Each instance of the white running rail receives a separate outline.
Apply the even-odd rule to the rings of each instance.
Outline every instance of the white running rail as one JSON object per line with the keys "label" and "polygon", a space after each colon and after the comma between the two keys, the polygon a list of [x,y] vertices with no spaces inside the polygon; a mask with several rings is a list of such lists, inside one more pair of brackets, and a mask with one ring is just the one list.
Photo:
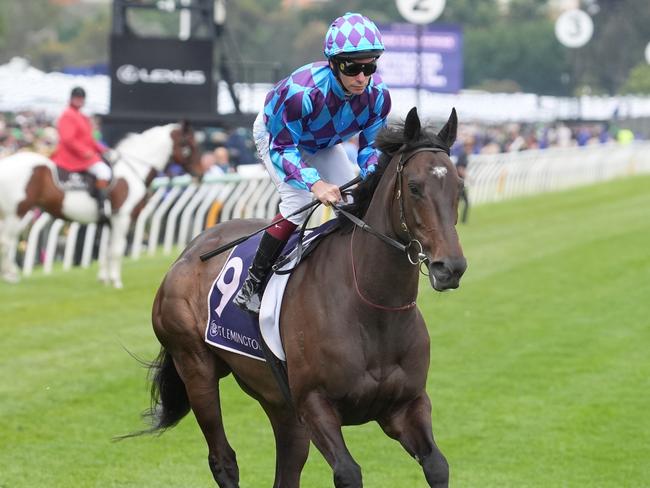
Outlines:
{"label": "white running rail", "polygon": [[[198,183],[187,176],[172,178],[157,178],[151,185],[151,196],[136,220],[127,253],[134,259],[140,258],[143,248],[151,256],[160,250],[166,254],[177,252],[209,225],[237,218],[253,218],[271,219],[277,212],[279,196],[269,178],[258,168],[250,168],[244,173],[209,177]],[[650,173],[650,142],[634,142],[628,145],[611,144],[559,149],[531,150],[514,153],[471,156],[469,164],[467,182],[470,200],[473,205],[580,186],[636,174]],[[22,269],[24,275],[30,275],[39,261],[40,255],[44,249],[43,272],[50,273],[54,262],[63,254],[63,271],[71,268],[81,229],[79,224],[53,220],[48,214],[41,214],[29,227]],[[86,225],[81,264],[84,268],[90,265],[96,253],[96,224]],[[107,232],[103,232],[98,251],[103,253]],[[63,253],[58,251],[58,245],[65,245]],[[60,238],[61,232],[65,232],[65,240]],[[315,219],[324,217],[319,213]]]}

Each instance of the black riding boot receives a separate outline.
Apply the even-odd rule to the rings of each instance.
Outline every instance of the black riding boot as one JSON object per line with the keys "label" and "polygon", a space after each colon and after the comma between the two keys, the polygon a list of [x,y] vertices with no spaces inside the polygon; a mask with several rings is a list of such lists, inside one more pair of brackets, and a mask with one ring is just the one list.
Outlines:
{"label": "black riding boot", "polygon": [[108,197],[108,188],[97,188],[95,191],[95,197],[97,202],[98,208],[98,217],[97,224],[101,226],[102,225],[106,225],[109,227],[111,226],[110,217],[106,212],[106,204]]}
{"label": "black riding boot", "polygon": [[264,285],[273,265],[281,253],[287,241],[278,239],[269,234],[268,232],[264,232],[260,243],[252,264],[249,269],[248,276],[234,300],[234,303],[241,309],[251,314],[255,315],[259,314]]}

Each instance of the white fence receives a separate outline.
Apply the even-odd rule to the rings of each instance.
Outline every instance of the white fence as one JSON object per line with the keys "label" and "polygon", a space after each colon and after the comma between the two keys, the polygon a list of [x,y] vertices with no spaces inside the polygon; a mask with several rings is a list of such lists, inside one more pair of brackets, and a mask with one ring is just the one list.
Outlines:
{"label": "white fence", "polygon": [[640,173],[650,173],[650,142],[637,142],[627,145],[621,145],[614,143],[579,147],[532,150],[513,153],[473,156],[470,160],[467,177],[471,203],[476,204],[502,200],[524,195],[530,195],[600,182]]}
{"label": "white fence", "polygon": [[[278,195],[268,177],[261,171],[247,171],[247,174],[226,175],[207,179],[199,183],[188,177],[162,178],[155,180],[151,187],[152,195],[133,226],[127,254],[136,260],[144,253],[151,255],[161,251],[165,254],[177,252],[204,229],[217,223],[235,218],[271,218],[277,213]],[[489,155],[479,155],[471,158],[468,170],[468,182],[470,199],[473,205],[594,183],[630,175],[650,172],[650,142],[637,142],[626,146],[616,144]],[[88,267],[97,253],[105,250],[106,234],[96,243],[96,225],[86,225],[83,239],[79,238],[82,225],[52,219],[48,214],[42,214],[33,221],[31,214],[23,220],[28,230],[22,265],[23,275],[30,275],[38,262],[46,273],[52,272],[54,260],[62,260],[64,270],[71,269],[76,257],[82,267]],[[325,219],[327,215],[317,214],[314,219]]]}

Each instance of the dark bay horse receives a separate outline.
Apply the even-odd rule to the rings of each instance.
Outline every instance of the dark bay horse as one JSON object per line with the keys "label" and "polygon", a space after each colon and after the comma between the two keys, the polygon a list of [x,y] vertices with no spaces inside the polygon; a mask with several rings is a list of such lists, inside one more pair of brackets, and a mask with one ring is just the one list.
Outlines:
{"label": "dark bay horse", "polygon": [[[191,126],[186,122],[153,127],[142,132],[130,134],[120,141],[113,152],[113,180],[109,195],[112,209],[110,234],[108,250],[99,262],[99,279],[122,289],[121,264],[126,245],[126,237],[131,221],[141,208],[149,184],[158,171],[162,171],[172,159],[188,171],[195,173],[200,171],[200,151]],[[57,218],[85,223],[97,222],[97,202],[83,189],[64,191],[57,181],[55,164],[46,156],[32,152],[19,152],[0,160],[0,275],[5,281],[14,282],[20,280],[15,260],[16,248],[21,228],[21,220],[30,209],[39,208]]]}
{"label": "dark bay horse", "polygon": [[262,227],[266,222],[258,220],[232,220],[208,230],[191,242],[168,272],[155,297],[152,314],[153,328],[163,348],[151,367],[152,385],[151,432],[172,427],[192,409],[208,444],[208,465],[219,488],[238,488],[239,474],[236,458],[224,432],[218,382],[232,372],[241,387],[261,404],[272,424],[276,442],[275,488],[296,488],[312,441],[332,468],[335,487],[362,487],[361,469],[348,452],[340,427],[377,421],[387,435],[399,441],[408,453],[420,463],[430,487],[448,487],[449,466],[433,439],[430,401],[425,389],[430,353],[429,336],[422,316],[416,305],[420,261],[426,262],[432,287],[438,291],[456,288],[467,266],[456,231],[458,196],[462,183],[447,153],[456,136],[457,120],[455,110],[438,134],[423,129],[415,109],[411,110],[404,124],[384,128],[376,143],[383,153],[378,169],[354,190],[354,203],[346,208],[383,236],[364,231],[345,219],[339,230],[327,237],[290,277],[283,302],[280,322],[292,405],[287,404],[266,363],[207,345],[203,340],[207,314],[207,294],[225,259],[224,255],[204,263],[198,256]]}

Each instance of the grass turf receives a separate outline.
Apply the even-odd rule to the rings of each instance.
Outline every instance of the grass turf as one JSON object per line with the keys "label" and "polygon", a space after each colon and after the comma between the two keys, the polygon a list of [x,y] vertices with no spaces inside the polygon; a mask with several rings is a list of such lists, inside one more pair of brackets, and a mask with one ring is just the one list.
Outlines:
{"label": "grass turf", "polygon": [[[432,342],[432,358],[428,387],[433,405],[434,435],[450,463],[453,487],[643,487],[650,478],[650,433],[647,414],[650,386],[650,306],[650,177],[637,177],[586,188],[472,208],[469,225],[458,227],[470,266],[459,291],[435,295],[423,280],[418,303],[428,321]],[[207,465],[207,450],[197,424],[191,416],[161,437],[149,436],[112,443],[111,437],[141,428],[138,415],[148,404],[146,372],[126,351],[150,360],[159,350],[148,319],[153,295],[172,258],[160,257],[125,262],[125,290],[117,291],[96,284],[93,269],[32,276],[17,286],[0,285],[0,488],[63,487],[182,487],[215,486]],[[273,478],[274,448],[271,430],[260,407],[228,379],[221,384],[227,434],[238,455],[242,487],[271,487]],[[419,465],[373,424],[343,429],[350,450],[363,469],[366,487],[426,487]],[[304,487],[332,487],[331,471],[314,447],[302,477]]]}

